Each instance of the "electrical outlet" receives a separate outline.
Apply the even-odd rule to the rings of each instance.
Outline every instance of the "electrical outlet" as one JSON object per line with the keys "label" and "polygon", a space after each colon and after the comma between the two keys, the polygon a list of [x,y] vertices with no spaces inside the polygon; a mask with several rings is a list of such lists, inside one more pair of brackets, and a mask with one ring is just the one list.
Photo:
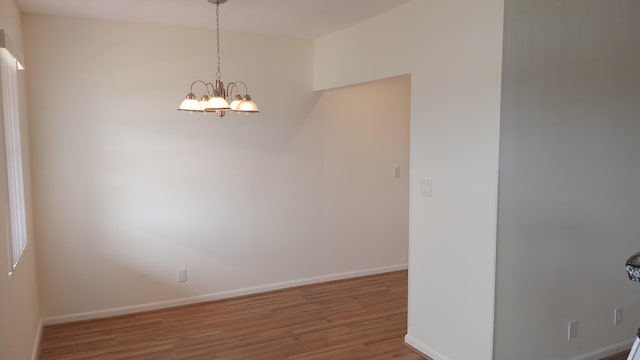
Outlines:
{"label": "electrical outlet", "polygon": [[578,323],[577,321],[573,321],[568,323],[568,340],[571,340],[577,337],[578,331]]}
{"label": "electrical outlet", "polygon": [[614,325],[617,325],[623,322],[623,308],[621,307],[619,307],[614,309]]}
{"label": "electrical outlet", "polygon": [[433,197],[433,189],[432,180],[430,179],[425,179],[421,180],[421,195],[424,197]]}
{"label": "electrical outlet", "polygon": [[186,283],[187,281],[187,269],[185,268],[179,268],[177,271],[177,279],[178,283]]}

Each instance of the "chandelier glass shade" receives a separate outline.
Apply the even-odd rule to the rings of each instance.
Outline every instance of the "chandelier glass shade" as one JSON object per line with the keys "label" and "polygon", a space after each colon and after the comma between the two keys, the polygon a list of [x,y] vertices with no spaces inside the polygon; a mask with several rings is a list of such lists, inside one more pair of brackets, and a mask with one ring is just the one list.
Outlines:
{"label": "chandelier glass shade", "polygon": [[[239,81],[229,82],[226,87],[222,80],[221,67],[220,38],[220,4],[227,2],[227,0],[207,0],[216,5],[216,26],[217,76],[215,82],[208,82],[201,80],[196,80],[192,82],[190,90],[186,97],[179,106],[177,110],[192,112],[214,112],[220,117],[224,116],[227,112],[248,113],[255,113],[259,112],[258,107],[249,94],[246,83]],[[198,99],[194,90],[197,85],[203,88],[202,96]]]}

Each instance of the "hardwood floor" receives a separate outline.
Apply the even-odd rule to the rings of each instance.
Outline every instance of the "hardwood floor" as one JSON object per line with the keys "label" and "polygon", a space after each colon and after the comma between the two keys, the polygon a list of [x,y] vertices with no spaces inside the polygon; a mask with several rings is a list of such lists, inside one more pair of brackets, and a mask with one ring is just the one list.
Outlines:
{"label": "hardwood floor", "polygon": [[626,360],[628,356],[629,352],[629,350],[616,354],[602,359],[600,360]]}
{"label": "hardwood floor", "polygon": [[385,359],[420,360],[425,359],[404,345],[403,338],[406,332],[407,298],[407,271],[399,271],[385,274],[307,286],[238,298],[118,317],[45,327],[41,347],[40,360],[109,359],[137,359],[160,360],[169,359],[284,360],[381,360]]}

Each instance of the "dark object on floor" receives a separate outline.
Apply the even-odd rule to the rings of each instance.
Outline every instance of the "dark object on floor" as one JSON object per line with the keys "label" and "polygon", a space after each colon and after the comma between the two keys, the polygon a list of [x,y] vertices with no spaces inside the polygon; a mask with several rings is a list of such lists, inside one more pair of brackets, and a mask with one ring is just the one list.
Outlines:
{"label": "dark object on floor", "polygon": [[[626,263],[626,267],[629,278],[632,281],[640,282],[640,252],[635,254],[628,259]],[[637,336],[634,343],[627,360],[640,360],[640,329],[638,329]]]}
{"label": "dark object on floor", "polygon": [[640,282],[640,252],[635,254],[628,259],[626,263],[626,267],[628,275],[630,280],[638,282]]}

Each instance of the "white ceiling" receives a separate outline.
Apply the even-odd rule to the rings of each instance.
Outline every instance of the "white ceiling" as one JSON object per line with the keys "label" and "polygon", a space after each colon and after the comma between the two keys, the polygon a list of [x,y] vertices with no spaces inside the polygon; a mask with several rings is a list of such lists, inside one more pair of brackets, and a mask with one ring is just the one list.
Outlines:
{"label": "white ceiling", "polygon": [[[312,38],[345,28],[413,0],[229,0],[226,4],[221,5],[221,25],[223,29],[254,33],[273,34]],[[141,23],[153,23],[215,28],[215,7],[206,0],[16,0],[22,12],[41,13]]]}

